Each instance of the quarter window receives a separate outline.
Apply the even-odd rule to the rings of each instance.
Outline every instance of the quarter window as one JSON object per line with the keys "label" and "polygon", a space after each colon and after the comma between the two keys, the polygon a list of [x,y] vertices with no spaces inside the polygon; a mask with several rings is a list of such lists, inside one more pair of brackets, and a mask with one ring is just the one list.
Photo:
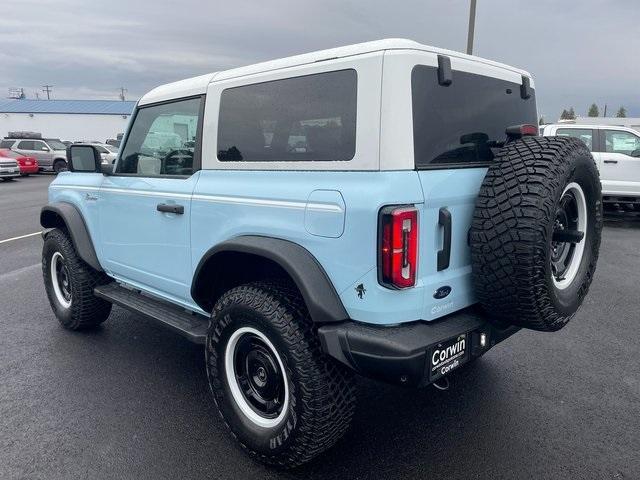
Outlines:
{"label": "quarter window", "polygon": [[[611,153],[616,153],[636,156],[640,156],[640,138],[633,134],[625,131],[605,130],[605,151]],[[635,155],[634,152],[638,152]]]}
{"label": "quarter window", "polygon": [[11,146],[16,142],[13,140],[3,140],[1,141],[0,142],[0,148],[11,148]]}
{"label": "quarter window", "polygon": [[593,151],[593,130],[589,129],[577,129],[563,128],[559,128],[556,132],[556,136],[565,136],[577,138],[583,141],[586,145],[590,151]]}
{"label": "quarter window", "polygon": [[196,149],[197,138],[199,133],[201,103],[204,98],[193,98],[174,102],[142,107],[138,110],[116,169],[116,173],[144,176],[173,175],[191,175],[194,171],[194,158],[197,154]]}
{"label": "quarter window", "polygon": [[222,161],[349,161],[355,156],[357,93],[357,73],[351,69],[285,79],[226,89],[221,95],[218,136],[218,159]]}

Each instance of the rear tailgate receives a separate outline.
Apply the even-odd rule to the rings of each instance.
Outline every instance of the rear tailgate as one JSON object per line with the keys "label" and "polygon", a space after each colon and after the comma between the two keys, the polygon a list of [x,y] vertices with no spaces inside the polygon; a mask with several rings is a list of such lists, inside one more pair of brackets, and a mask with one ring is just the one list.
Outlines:
{"label": "rear tailgate", "polygon": [[411,75],[414,158],[425,200],[421,214],[419,276],[424,287],[423,320],[435,319],[476,303],[471,280],[471,263],[468,235],[472,220],[477,195],[495,150],[506,138],[505,130],[508,126],[522,124],[538,124],[534,90],[520,87],[525,82],[522,76],[504,68],[488,65],[480,65],[452,58],[452,82],[448,85],[438,84],[438,66],[416,65]]}
{"label": "rear tailgate", "polygon": [[[470,250],[467,242],[467,238],[479,189],[487,168],[418,171],[425,199],[421,212],[420,223],[421,227],[419,275],[425,287],[422,319],[431,320],[464,308],[475,303],[471,281],[471,273]],[[446,253],[445,236],[449,227],[451,232],[450,255]],[[446,266],[447,256],[449,261]]]}

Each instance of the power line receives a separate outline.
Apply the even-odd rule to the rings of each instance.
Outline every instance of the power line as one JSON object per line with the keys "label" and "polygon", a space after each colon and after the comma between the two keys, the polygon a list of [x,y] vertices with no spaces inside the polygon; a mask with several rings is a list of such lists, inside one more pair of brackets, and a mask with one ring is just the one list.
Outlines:
{"label": "power line", "polygon": [[47,99],[50,100],[50,94],[52,91],[52,87],[55,85],[43,85],[43,92],[45,92],[47,96]]}

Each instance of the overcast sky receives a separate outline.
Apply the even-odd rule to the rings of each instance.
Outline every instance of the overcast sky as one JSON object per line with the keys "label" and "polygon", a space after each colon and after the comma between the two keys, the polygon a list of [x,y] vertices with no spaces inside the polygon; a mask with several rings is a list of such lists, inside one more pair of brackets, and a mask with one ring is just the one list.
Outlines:
{"label": "overcast sky", "polygon": [[[376,1],[318,0],[201,1],[189,0],[4,0],[0,21],[0,96],[6,96],[10,87],[24,87],[30,99],[46,83],[54,85],[53,98],[88,98],[117,99],[119,86],[127,87],[129,99],[135,99],[156,85],[204,73],[310,51],[388,37],[404,37],[435,46],[465,51],[469,0]],[[539,112],[548,120],[555,120],[563,108],[573,106],[580,116],[593,101],[613,114],[622,104],[631,116],[640,116],[639,80],[640,69],[640,0],[478,0],[474,54],[530,70],[536,81]]]}

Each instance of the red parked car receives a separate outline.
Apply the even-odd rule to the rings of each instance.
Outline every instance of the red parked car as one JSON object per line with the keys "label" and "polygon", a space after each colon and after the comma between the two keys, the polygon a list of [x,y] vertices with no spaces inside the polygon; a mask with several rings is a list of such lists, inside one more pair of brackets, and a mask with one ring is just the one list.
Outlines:
{"label": "red parked car", "polygon": [[20,170],[21,176],[26,176],[30,174],[37,173],[39,172],[39,166],[37,161],[34,157],[26,156],[20,154],[11,150],[7,149],[0,149],[0,157],[4,157],[11,158],[15,159],[18,163]]}

